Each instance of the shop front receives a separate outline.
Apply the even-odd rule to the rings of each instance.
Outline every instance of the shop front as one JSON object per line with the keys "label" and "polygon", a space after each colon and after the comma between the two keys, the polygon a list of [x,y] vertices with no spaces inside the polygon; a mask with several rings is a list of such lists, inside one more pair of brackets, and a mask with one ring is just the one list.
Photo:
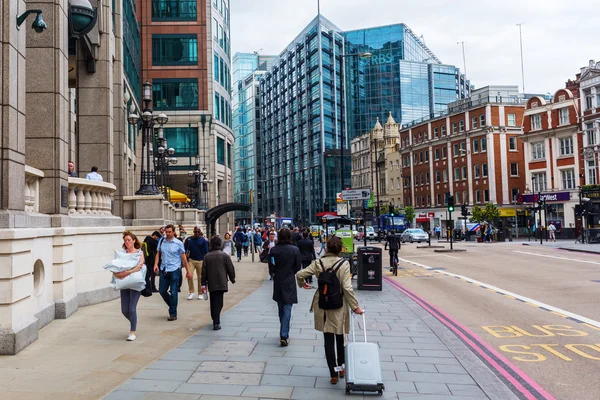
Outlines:
{"label": "shop front", "polygon": [[431,230],[435,225],[434,216],[435,216],[434,212],[419,212],[421,213],[417,213],[415,221],[416,223],[416,227],[422,229],[427,232]]}
{"label": "shop front", "polygon": [[[532,227],[538,228],[539,227],[547,227],[552,223],[556,228],[556,239],[574,239],[576,235],[575,205],[579,204],[578,196],[576,191],[561,191],[559,192],[547,192],[541,194],[541,200],[546,202],[547,208],[547,212],[538,212],[532,213],[527,222]],[[538,194],[524,194],[519,197],[519,202],[525,207],[529,208],[538,206]]]}

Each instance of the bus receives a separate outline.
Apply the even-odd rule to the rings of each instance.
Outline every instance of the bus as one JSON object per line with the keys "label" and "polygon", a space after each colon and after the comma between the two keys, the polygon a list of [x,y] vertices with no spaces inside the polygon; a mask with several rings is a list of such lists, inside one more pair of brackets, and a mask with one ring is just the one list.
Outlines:
{"label": "bus", "polygon": [[407,227],[407,223],[404,215],[394,215],[393,217],[389,214],[381,214],[380,217],[379,224],[377,223],[377,219],[375,216],[373,219],[373,226],[376,230],[379,229],[389,232],[393,229],[398,233],[403,232]]}
{"label": "bus", "polygon": [[293,226],[292,222],[292,218],[284,217],[279,217],[275,219],[275,229],[278,230],[282,228],[287,228],[291,229]]}

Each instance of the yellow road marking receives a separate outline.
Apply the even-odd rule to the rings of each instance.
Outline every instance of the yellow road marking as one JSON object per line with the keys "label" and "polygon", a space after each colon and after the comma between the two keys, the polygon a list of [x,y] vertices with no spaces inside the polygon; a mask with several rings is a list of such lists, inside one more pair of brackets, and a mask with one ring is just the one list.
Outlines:
{"label": "yellow road marking", "polygon": [[600,327],[599,329],[598,327],[585,323],[582,324],[588,327],[593,329],[598,330],[600,331]]}
{"label": "yellow road marking", "polygon": [[553,311],[550,312],[552,313],[563,318],[567,318],[568,317],[560,313]]}
{"label": "yellow road marking", "polygon": [[535,304],[527,302],[524,304],[526,304],[533,307],[538,308],[539,308],[539,306]]}

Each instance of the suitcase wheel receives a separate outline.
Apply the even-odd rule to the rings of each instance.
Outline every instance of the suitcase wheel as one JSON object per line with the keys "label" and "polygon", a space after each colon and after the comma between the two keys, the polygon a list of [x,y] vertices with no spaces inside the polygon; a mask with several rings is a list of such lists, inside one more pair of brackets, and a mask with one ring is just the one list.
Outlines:
{"label": "suitcase wheel", "polygon": [[346,386],[346,394],[350,394],[351,388],[351,384],[347,383]]}

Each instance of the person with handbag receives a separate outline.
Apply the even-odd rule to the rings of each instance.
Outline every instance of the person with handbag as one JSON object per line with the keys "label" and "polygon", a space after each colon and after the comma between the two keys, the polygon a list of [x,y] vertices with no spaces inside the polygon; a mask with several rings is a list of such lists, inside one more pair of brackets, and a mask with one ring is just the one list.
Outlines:
{"label": "person with handbag", "polygon": [[228,292],[228,280],[235,285],[235,269],[230,256],[226,254],[221,250],[222,246],[222,239],[216,235],[210,238],[210,251],[204,258],[204,264],[202,270],[202,287],[206,286],[210,295],[209,297],[211,317],[213,321],[213,330],[221,330],[220,320],[220,316],[223,306],[224,293]]}
{"label": "person with handbag", "polygon": [[[121,308],[122,314],[127,318],[130,323],[130,332],[127,338],[127,341],[133,341],[136,339],[137,319],[137,306],[141,293],[142,292],[131,289],[120,289]],[[139,254],[139,263],[134,267],[125,271],[112,273],[116,279],[123,279],[132,274],[141,270],[144,265],[144,255],[141,249],[141,244],[139,240],[134,234],[129,231],[124,231],[122,236],[124,241],[123,248],[127,254]]]}
{"label": "person with handbag", "polygon": [[304,279],[315,274],[319,283],[319,287],[314,296],[309,310],[314,313],[314,326],[317,331],[323,332],[325,353],[330,375],[330,384],[337,384],[340,377],[344,379],[345,373],[342,369],[338,376],[337,368],[345,364],[344,334],[348,333],[350,329],[350,310],[357,314],[363,313],[353,292],[350,270],[350,266],[347,260],[339,257],[342,247],[342,242],[340,238],[332,235],[327,242],[327,251],[321,258],[312,262],[307,268],[303,269],[296,274],[297,286],[304,287]]}

